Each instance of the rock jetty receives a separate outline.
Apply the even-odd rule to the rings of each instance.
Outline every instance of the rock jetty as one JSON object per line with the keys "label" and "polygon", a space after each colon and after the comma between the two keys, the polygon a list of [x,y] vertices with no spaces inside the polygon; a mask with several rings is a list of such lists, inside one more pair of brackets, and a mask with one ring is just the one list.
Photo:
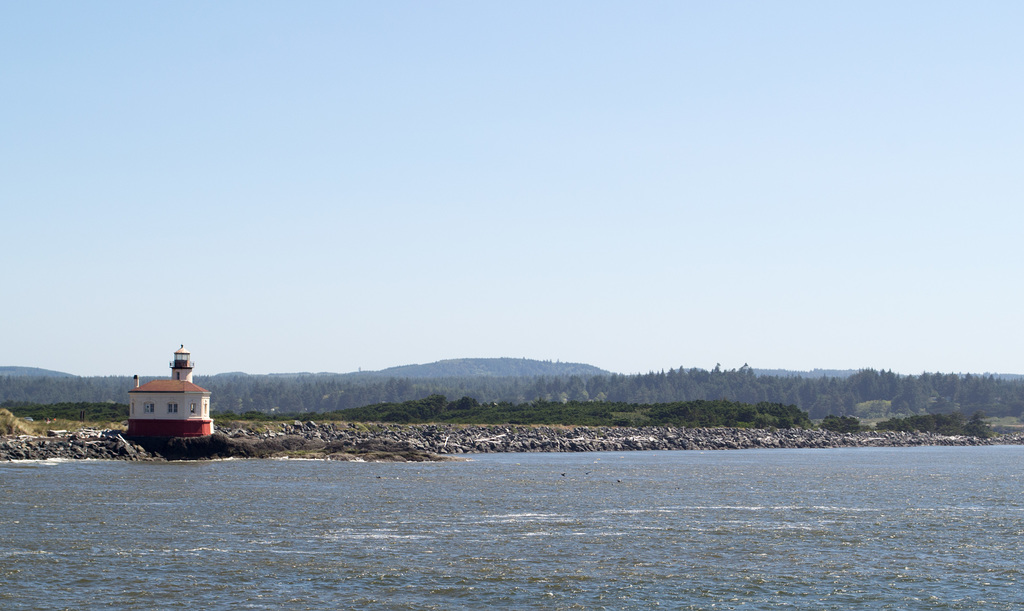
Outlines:
{"label": "rock jetty", "polygon": [[127,440],[117,431],[104,431],[84,429],[70,433],[63,431],[51,431],[47,437],[38,437],[23,435],[14,437],[0,438],[0,461],[25,460],[74,459],[152,460],[154,456],[141,446]]}
{"label": "rock jetty", "polygon": [[763,429],[647,427],[638,428],[608,427],[411,425],[378,424],[374,425],[303,422],[296,421],[279,431],[258,433],[239,429],[222,429],[221,433],[232,438],[300,438],[314,443],[333,444],[341,443],[357,447],[385,450],[413,450],[442,455],[499,452],[577,452],[663,450],[707,450],[780,448],[906,447],[936,445],[949,446],[1024,445],[1024,433],[987,438],[884,431],[857,433],[839,433],[823,430],[788,429],[768,430]]}
{"label": "rock jetty", "polygon": [[839,433],[821,430],[787,429],[771,430],[757,429],[648,427],[638,428],[600,427],[414,425],[295,422],[275,430],[221,429],[214,435],[201,438],[126,438],[116,431],[58,434],[48,438],[20,437],[0,439],[0,460],[39,460],[48,458],[147,460],[185,460],[236,457],[270,457],[281,456],[374,461],[425,461],[450,459],[458,455],[498,452],[616,452],[650,450],[716,450],[769,448],[823,448],[1014,445],[1024,445],[1024,433],[987,438],[884,431],[857,433]]}

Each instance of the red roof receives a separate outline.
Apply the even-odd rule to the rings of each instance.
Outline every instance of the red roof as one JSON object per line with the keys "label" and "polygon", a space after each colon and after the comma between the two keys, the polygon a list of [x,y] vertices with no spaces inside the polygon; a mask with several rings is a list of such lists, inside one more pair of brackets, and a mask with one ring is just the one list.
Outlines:
{"label": "red roof", "polygon": [[168,380],[157,380],[151,381],[136,388],[129,390],[129,392],[165,392],[169,393],[194,392],[211,392],[191,382],[180,380]]}

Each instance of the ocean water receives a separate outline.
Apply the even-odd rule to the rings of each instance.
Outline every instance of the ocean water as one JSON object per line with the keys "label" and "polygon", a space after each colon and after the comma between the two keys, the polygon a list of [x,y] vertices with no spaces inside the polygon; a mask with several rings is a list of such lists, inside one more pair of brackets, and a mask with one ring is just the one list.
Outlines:
{"label": "ocean water", "polygon": [[95,461],[0,463],[0,609],[350,609],[710,609],[849,609],[1018,609],[1024,601],[1024,447],[998,447],[477,455],[467,462],[400,464],[267,460],[158,464]]}

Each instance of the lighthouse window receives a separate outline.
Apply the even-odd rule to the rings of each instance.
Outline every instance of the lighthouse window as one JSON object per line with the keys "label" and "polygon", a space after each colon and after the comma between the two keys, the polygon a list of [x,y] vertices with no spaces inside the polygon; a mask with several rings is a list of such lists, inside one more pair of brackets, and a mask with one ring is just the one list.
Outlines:
{"label": "lighthouse window", "polygon": [[176,403],[168,403],[167,413],[177,413],[178,411],[178,404]]}
{"label": "lighthouse window", "polygon": [[154,413],[155,411],[155,404],[150,402],[148,402],[144,404],[144,413]]}
{"label": "lighthouse window", "polygon": [[191,403],[190,408],[190,412],[194,414],[195,412],[196,414],[196,405],[195,403]]}

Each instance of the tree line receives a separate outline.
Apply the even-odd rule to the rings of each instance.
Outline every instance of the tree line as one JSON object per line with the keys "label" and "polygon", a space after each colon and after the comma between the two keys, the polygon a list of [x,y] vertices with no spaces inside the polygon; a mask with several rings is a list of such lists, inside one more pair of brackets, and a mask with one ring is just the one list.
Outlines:
{"label": "tree line", "polygon": [[482,424],[527,424],[597,426],[670,426],[696,428],[719,427],[758,428],[810,428],[812,424],[806,413],[791,405],[761,403],[754,405],[723,400],[711,401],[702,400],[656,404],[638,404],[603,402],[555,401],[540,400],[519,404],[504,402],[482,404],[469,396],[450,402],[444,395],[432,395],[420,400],[380,404],[327,413],[326,417],[361,422]]}
{"label": "tree line", "polygon": [[[812,424],[806,413],[793,406],[764,403],[753,405],[727,401],[697,401],[662,404],[636,404],[570,401],[565,403],[540,400],[522,404],[514,404],[506,402],[483,404],[468,396],[451,402],[444,395],[432,395],[422,399],[393,403],[385,403],[319,414],[321,418],[360,422],[382,422],[408,424],[439,423],[464,424],[481,424],[611,426],[647,426],[767,428],[810,428]],[[250,412],[245,414],[219,413],[216,420],[223,422],[235,419],[278,420],[299,419],[313,414],[287,414],[271,415],[264,412]]]}
{"label": "tree line", "polygon": [[60,419],[76,421],[81,420],[93,422],[109,422],[126,420],[129,415],[128,405],[124,404],[103,402],[102,403],[86,402],[44,404],[26,403],[21,403],[14,401],[5,401],[0,404],[0,408],[7,409],[16,416],[22,418],[32,418],[36,420],[53,419]]}
{"label": "tree line", "polygon": [[[724,400],[753,404],[764,402],[798,406],[816,420],[829,415],[863,418],[882,418],[911,415],[985,412],[989,416],[1021,416],[1024,411],[1024,379],[1002,379],[991,375],[924,373],[919,375],[903,375],[868,368],[846,377],[806,377],[757,374],[746,365],[738,369],[677,369],[633,375],[505,376],[410,378],[317,374],[286,376],[231,374],[196,376],[196,383],[212,391],[212,411],[240,413],[255,411],[275,413],[330,412],[382,403],[399,403],[435,395],[472,398],[480,403],[591,402],[642,404]],[[59,378],[53,377],[0,376],[0,400],[39,403],[125,401],[132,382],[128,376]]]}
{"label": "tree line", "polygon": [[[601,426],[669,426],[695,428],[724,427],[747,428],[810,428],[814,426],[807,413],[795,406],[763,402],[756,405],[722,400],[708,401],[702,400],[656,404],[633,404],[587,401],[552,402],[540,400],[524,404],[500,403],[482,404],[469,396],[450,402],[442,395],[432,395],[425,398],[395,403],[384,403],[326,413],[271,413],[255,411],[245,413],[217,412],[215,418],[219,424],[237,420],[273,421],[323,419],[357,422],[484,424]],[[99,421],[118,421],[128,418],[128,405],[113,403],[88,403],[26,404],[5,400],[0,407],[21,418]],[[968,420],[960,411],[948,414],[928,414],[889,419],[876,424],[875,430],[914,431],[990,438],[994,433],[978,411]],[[856,432],[870,430],[855,417],[829,415],[819,424],[819,428],[841,432]]]}
{"label": "tree line", "polygon": [[[983,412],[975,412],[968,420],[961,411],[947,414],[926,414],[892,418],[878,422],[874,425],[874,430],[932,433],[949,436],[969,436],[986,438],[994,436],[995,432],[985,420]],[[871,428],[862,424],[858,418],[850,416],[842,416],[828,415],[819,424],[819,428],[844,433],[861,432],[871,430]]]}

